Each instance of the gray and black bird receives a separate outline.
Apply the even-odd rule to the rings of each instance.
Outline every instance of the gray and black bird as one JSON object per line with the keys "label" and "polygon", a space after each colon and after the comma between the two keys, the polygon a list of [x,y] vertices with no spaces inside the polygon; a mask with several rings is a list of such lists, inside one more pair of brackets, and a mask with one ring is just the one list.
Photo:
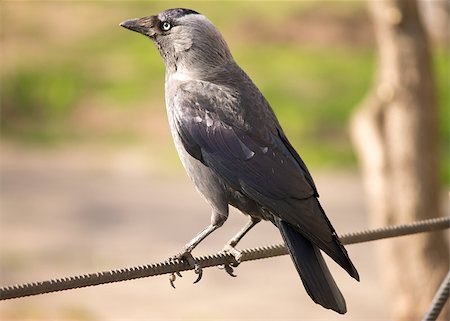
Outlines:
{"label": "gray and black bird", "polygon": [[270,221],[278,228],[307,292],[316,303],[340,313],[346,313],[346,303],[323,258],[321,251],[328,255],[354,278],[359,281],[359,275],[318,200],[319,195],[312,177],[305,164],[287,138],[268,102],[246,73],[235,62],[225,41],[215,26],[204,16],[193,10],[177,8],[164,11],[156,15],[124,21],[121,26],[145,35],[155,43],[166,65],[165,96],[170,128],[178,154],[190,178],[212,208],[211,223],[187,244],[176,258],[188,261],[195,266],[197,272],[201,277],[201,270],[190,253],[204,238],[224,224],[227,219],[230,205],[238,209],[251,219],[227,244],[224,249],[239,259],[239,252],[234,247],[250,229],[262,220]]}

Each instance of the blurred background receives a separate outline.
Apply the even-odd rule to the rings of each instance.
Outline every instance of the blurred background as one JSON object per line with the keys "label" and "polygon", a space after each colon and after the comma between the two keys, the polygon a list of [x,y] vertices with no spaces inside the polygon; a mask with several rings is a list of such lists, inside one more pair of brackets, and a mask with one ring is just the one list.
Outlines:
{"label": "blurred background", "polygon": [[[288,136],[316,178],[323,205],[338,232],[345,233],[369,227],[369,217],[356,157],[352,147],[349,131],[350,118],[371,87],[377,66],[374,30],[365,1],[224,2],[162,1],[135,2],[117,1],[1,1],[1,32],[0,107],[1,126],[0,201],[0,270],[1,286],[161,261],[174,254],[209,221],[209,209],[185,176],[173,146],[166,118],[164,100],[164,66],[156,49],[150,40],[119,27],[120,21],[157,13],[170,7],[188,7],[205,14],[223,33],[237,62],[248,73],[270,102]],[[288,256],[243,264],[236,271],[239,277],[232,279],[219,269],[206,269],[202,282],[193,286],[194,274],[186,272],[173,291],[166,276],[16,300],[0,303],[0,315],[3,320],[254,320],[334,319],[338,316],[317,306],[308,298]],[[332,271],[347,301],[348,313],[341,320],[389,320],[390,293],[380,285],[380,273],[373,254],[373,243],[347,247],[361,276],[360,284],[352,281],[332,263]],[[449,186],[449,65],[448,36],[442,33],[442,12],[434,9],[433,1],[421,1],[419,8],[431,38],[432,66],[436,83],[439,110],[440,182],[442,192]],[[247,219],[234,210],[225,226],[199,246],[196,254],[216,253]],[[261,224],[242,241],[241,248],[281,242],[278,232],[268,224]]]}

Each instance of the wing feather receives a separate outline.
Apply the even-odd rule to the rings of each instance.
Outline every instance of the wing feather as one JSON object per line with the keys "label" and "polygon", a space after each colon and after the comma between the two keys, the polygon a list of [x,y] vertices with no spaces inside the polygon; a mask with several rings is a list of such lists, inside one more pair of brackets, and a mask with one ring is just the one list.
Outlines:
{"label": "wing feather", "polygon": [[305,199],[314,195],[314,190],[307,180],[299,165],[293,159],[281,140],[276,137],[276,131],[270,141],[264,141],[248,132],[231,126],[222,120],[214,113],[197,105],[177,97],[176,128],[186,150],[193,157],[199,160],[209,167],[214,169],[217,174],[235,188],[242,191],[244,186],[248,186],[266,197],[279,200],[288,198]]}

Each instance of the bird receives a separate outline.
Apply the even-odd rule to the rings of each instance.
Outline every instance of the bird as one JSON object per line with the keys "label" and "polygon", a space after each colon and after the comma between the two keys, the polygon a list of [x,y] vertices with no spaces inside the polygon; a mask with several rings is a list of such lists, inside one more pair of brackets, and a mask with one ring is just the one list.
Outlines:
{"label": "bird", "polygon": [[[202,274],[201,268],[192,255],[193,249],[209,235],[224,224],[229,214],[229,206],[235,207],[249,217],[249,222],[224,246],[224,251],[233,255],[238,263],[242,254],[235,247],[246,233],[262,220],[271,222],[278,228],[307,293],[315,303],[341,314],[347,311],[346,303],[324,260],[322,252],[328,255],[353,278],[359,281],[359,275],[320,203],[317,188],[308,168],[288,139],[269,103],[254,83],[235,61],[221,33],[207,17],[192,9],[176,8],[166,10],[154,15],[123,21],[120,26],[146,36],[155,43],[165,65],[165,101],[169,125],[176,149],[187,174],[212,210],[210,223],[190,241],[172,258],[186,261],[192,266],[200,279]],[[226,267],[227,271],[232,275],[232,267]]]}

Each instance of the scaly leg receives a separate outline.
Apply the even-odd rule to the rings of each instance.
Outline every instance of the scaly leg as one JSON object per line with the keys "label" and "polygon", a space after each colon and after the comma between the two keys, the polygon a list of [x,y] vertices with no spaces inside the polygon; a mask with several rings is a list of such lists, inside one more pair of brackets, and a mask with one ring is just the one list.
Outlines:
{"label": "scaly leg", "polygon": [[[228,253],[234,256],[236,261],[239,263],[242,256],[242,253],[235,248],[235,247],[241,240],[255,225],[261,221],[261,219],[251,217],[250,221],[231,239],[228,241],[223,250],[226,253]],[[225,265],[224,268],[229,275],[234,277],[237,276],[233,274],[233,268],[229,265]]]}
{"label": "scaly leg", "polygon": [[[194,271],[198,276],[194,283],[199,282],[202,277],[202,269],[198,263],[196,262],[191,253],[194,248],[203,240],[210,234],[221,226],[219,225],[212,225],[212,224],[208,226],[190,241],[186,244],[181,252],[174,256],[168,260],[175,260],[175,259],[188,261],[189,265],[194,266]],[[175,288],[174,283],[176,277],[173,272],[169,278],[171,284],[173,288]],[[182,276],[178,271],[177,276]]]}

